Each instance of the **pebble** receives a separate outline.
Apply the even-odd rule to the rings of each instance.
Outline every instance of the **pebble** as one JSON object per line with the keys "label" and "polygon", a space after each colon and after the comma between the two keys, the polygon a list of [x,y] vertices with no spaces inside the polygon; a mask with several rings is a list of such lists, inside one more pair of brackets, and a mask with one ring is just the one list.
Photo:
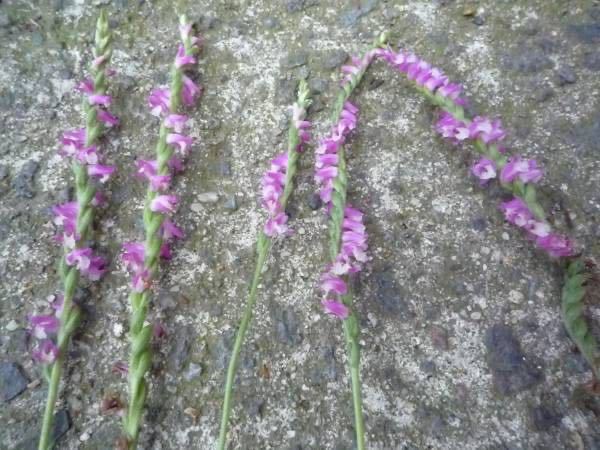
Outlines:
{"label": "pebble", "polygon": [[190,206],[191,211],[196,212],[196,213],[201,212],[203,208],[201,203],[192,203]]}
{"label": "pebble", "polygon": [[496,324],[487,331],[485,337],[485,344],[487,352],[487,362],[493,377],[493,386],[498,393],[504,396],[514,395],[519,392],[530,389],[544,380],[543,372],[536,365],[529,361],[523,352],[520,343],[514,335],[512,328],[503,324]]}
{"label": "pebble", "polygon": [[34,179],[39,167],[39,163],[31,159],[30,161],[26,162],[13,180],[12,186],[18,197],[31,199],[35,196],[36,192],[35,193]]}
{"label": "pebble", "polygon": [[231,211],[236,211],[238,208],[237,200],[235,195],[231,195],[226,198],[224,205],[224,208]]}
{"label": "pebble", "polygon": [[5,326],[5,329],[8,331],[13,331],[17,329],[18,329],[19,326],[17,322],[13,319]]}
{"label": "pebble", "polygon": [[190,363],[187,369],[184,371],[183,376],[186,381],[191,381],[197,378],[202,374],[203,370],[201,365],[199,364],[194,363]]}
{"label": "pebble", "polygon": [[300,326],[300,322],[298,316],[295,311],[289,308],[283,308],[277,304],[274,313],[275,318],[274,322],[276,329],[276,333],[279,340],[284,343],[290,345],[297,345],[302,341],[302,337],[299,332]]}
{"label": "pebble", "polygon": [[536,73],[549,68],[553,67],[553,62],[539,49],[524,47],[520,47],[514,54],[510,55],[504,60],[504,64],[510,69],[526,74]]}
{"label": "pebble", "polygon": [[439,326],[433,326],[430,330],[430,336],[433,347],[439,350],[447,351],[449,348],[448,332],[443,328]]}
{"label": "pebble", "polygon": [[293,53],[288,55],[282,62],[282,66],[287,69],[290,69],[303,66],[308,63],[308,54],[304,52],[299,52],[297,53]]}
{"label": "pebble", "polygon": [[557,74],[560,87],[569,84],[573,84],[577,81],[577,77],[572,67],[566,66],[562,66],[557,70]]}
{"label": "pebble", "polygon": [[219,199],[219,195],[215,192],[205,192],[207,193],[202,193],[198,195],[196,197],[199,202],[204,203],[216,203]]}
{"label": "pebble", "polygon": [[314,193],[309,195],[307,202],[308,205],[311,210],[315,211],[321,208],[322,206],[322,201],[318,193]]}
{"label": "pebble", "polygon": [[175,370],[179,372],[183,368],[189,357],[191,347],[195,334],[194,329],[190,326],[184,326],[182,327],[178,327],[175,332],[174,341],[170,348],[169,359],[170,366]]}
{"label": "pebble", "polygon": [[339,49],[326,52],[323,56],[321,62],[321,67],[326,70],[332,70],[337,68],[343,65],[348,58],[348,53]]}
{"label": "pebble", "polygon": [[17,363],[11,362],[0,362],[0,394],[2,398],[2,401],[7,402],[13,399],[26,390],[28,383],[27,377],[26,379],[21,368]]}

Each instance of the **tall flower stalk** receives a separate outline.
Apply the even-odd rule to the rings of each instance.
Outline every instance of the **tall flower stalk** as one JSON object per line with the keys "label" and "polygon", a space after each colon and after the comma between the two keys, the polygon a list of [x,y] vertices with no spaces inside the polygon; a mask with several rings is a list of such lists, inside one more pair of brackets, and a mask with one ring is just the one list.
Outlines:
{"label": "tall flower stalk", "polygon": [[264,174],[262,181],[262,205],[268,216],[262,231],[258,233],[256,250],[257,254],[255,270],[251,283],[246,305],[238,328],[227,371],[226,378],[218,444],[218,450],[225,450],[226,444],[229,418],[232,406],[233,387],[241,350],[245,336],[252,318],[253,312],[257,297],[257,291],[261,278],[262,271],[274,239],[280,236],[286,236],[292,232],[287,223],[288,217],[285,210],[294,187],[293,181],[298,168],[298,161],[304,145],[310,138],[309,132],[310,122],[305,120],[307,107],[310,103],[308,86],[302,79],[299,84],[297,99],[292,108],[292,120],[289,128],[287,152],[280,154],[272,160],[269,170]]}
{"label": "tall flower stalk", "polygon": [[108,87],[107,78],[111,52],[111,36],[106,13],[102,10],[96,24],[94,58],[90,67],[91,77],[80,83],[77,89],[85,95],[84,110],[86,118],[85,128],[64,132],[61,142],[60,155],[70,159],[75,180],[76,201],[53,206],[54,223],[63,229],[55,238],[63,247],[63,255],[60,262],[59,272],[62,280],[62,293],[54,297],[52,314],[31,316],[31,334],[39,340],[37,348],[33,351],[33,358],[45,365],[44,371],[48,382],[48,392],[38,449],[46,450],[52,446],[52,428],[56,401],[63,367],[70,339],[80,322],[81,310],[74,301],[75,293],[81,274],[94,281],[99,279],[105,271],[105,259],[96,255],[87,243],[92,237],[92,227],[96,208],[105,204],[104,196],[97,189],[97,182],[105,183],[114,171],[114,167],[101,165],[98,151],[99,139],[106,128],[118,125],[118,119],[106,109],[113,99],[107,94]]}
{"label": "tall flower stalk", "polygon": [[129,337],[131,346],[128,373],[129,400],[127,410],[123,417],[123,426],[128,449],[136,449],[148,389],[145,376],[151,365],[151,349],[150,342],[154,329],[146,320],[150,306],[152,283],[158,276],[160,259],[171,259],[170,242],[183,237],[183,232],[167,217],[175,212],[178,201],[177,196],[167,193],[174,173],[183,170],[182,160],[187,156],[193,143],[193,139],[183,133],[188,118],[180,112],[181,106],[193,106],[201,92],[200,87],[184,73],[196,64],[196,56],[200,49],[200,40],[192,35],[192,25],[187,23],[185,16],[180,16],[180,31],[182,42],[179,46],[172,69],[171,88],[158,88],[152,91],[149,98],[151,113],[159,118],[161,122],[154,160],[137,160],[137,175],[149,182],[143,215],[145,242],[130,242],[123,244],[124,251],[122,257],[124,264],[132,272],[131,292],[129,298],[131,309]]}
{"label": "tall flower stalk", "polygon": [[523,230],[527,237],[554,259],[560,260],[565,270],[565,281],[562,293],[562,311],[563,321],[570,336],[592,368],[595,382],[600,381],[600,347],[587,325],[584,315],[584,299],[586,295],[586,286],[592,275],[592,265],[586,264],[576,252],[572,240],[554,231],[546,219],[547,215],[537,198],[536,184],[542,179],[543,172],[536,161],[508,155],[502,142],[506,135],[500,120],[481,116],[468,118],[464,108],[468,101],[461,96],[461,86],[452,82],[442,71],[410,52],[387,49],[381,56],[396,70],[406,75],[414,84],[417,90],[434,105],[440,107],[442,112],[435,128],[444,137],[457,144],[470,141],[480,157],[472,166],[471,171],[484,185],[497,178],[501,187],[512,195],[511,199],[501,203],[500,208],[508,222]]}
{"label": "tall flower stalk", "polygon": [[334,105],[332,117],[334,124],[329,135],[321,141],[316,151],[315,180],[319,187],[319,194],[329,216],[329,264],[321,277],[320,288],[323,293],[321,304],[325,312],[342,320],[347,349],[353,402],[356,442],[358,450],[364,450],[365,444],[360,374],[360,352],[358,319],[353,304],[349,278],[361,270],[363,263],[367,261],[367,236],[362,222],[363,214],[346,203],[348,176],[345,158],[344,144],[348,134],[356,128],[357,122],[358,108],[347,100],[360,82],[372,62],[385,51],[381,48],[387,44],[387,33],[382,33],[375,42],[373,47],[361,58],[353,57],[351,64],[341,67],[344,74],[340,91]]}

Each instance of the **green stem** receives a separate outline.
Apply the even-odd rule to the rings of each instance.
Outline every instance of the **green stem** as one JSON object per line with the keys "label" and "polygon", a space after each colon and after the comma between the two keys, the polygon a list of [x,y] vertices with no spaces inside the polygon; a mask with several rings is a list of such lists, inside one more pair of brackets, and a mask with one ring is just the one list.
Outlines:
{"label": "green stem", "polygon": [[253,311],[257,296],[257,289],[261,279],[261,274],[272,243],[271,239],[262,232],[259,236],[257,246],[257,261],[247,301],[236,336],[227,372],[224,397],[220,427],[218,446],[218,450],[224,450],[226,445],[226,441],[229,417],[230,416],[233,387],[235,376],[243,342],[253,314]]}
{"label": "green stem", "polygon": [[54,407],[58,395],[58,391],[62,370],[63,357],[60,354],[52,366],[51,374],[49,382],[47,398],[38,448],[40,450],[48,450],[52,443],[50,439],[52,429],[54,414]]}
{"label": "green stem", "polygon": [[356,321],[356,316],[352,313],[352,319],[349,318],[344,321],[343,326],[348,348],[349,358],[349,367],[351,376],[351,380],[355,426],[355,430],[357,450],[364,450],[365,446],[364,429],[364,421],[362,411],[362,398],[361,393],[360,370],[359,364],[360,358],[360,346],[358,340],[358,327],[355,327]]}
{"label": "green stem", "polygon": [[[73,301],[80,275],[76,267],[68,267],[65,258],[70,249],[65,248],[60,264],[60,272],[63,284],[64,296],[57,341],[58,354],[57,358],[51,366],[48,382],[48,391],[38,447],[39,450],[46,450],[52,445],[51,438],[54,415],[54,408],[58,394],[60,381],[69,341],[80,321],[80,311]],[[86,167],[78,162],[73,162],[72,169],[75,179],[75,188],[79,210],[76,222],[76,232],[79,236],[75,247],[80,247],[89,237],[94,217],[95,209],[91,203],[96,191],[94,184],[90,182]],[[91,70],[93,76],[94,92],[104,94],[107,90],[105,70],[111,55],[110,43],[111,37],[106,11],[102,9],[96,24],[95,46],[94,57],[103,55],[107,58],[96,67],[92,65]],[[97,119],[96,109],[84,101],[84,110],[86,117],[86,146],[90,146],[95,143],[103,130],[103,126]]]}

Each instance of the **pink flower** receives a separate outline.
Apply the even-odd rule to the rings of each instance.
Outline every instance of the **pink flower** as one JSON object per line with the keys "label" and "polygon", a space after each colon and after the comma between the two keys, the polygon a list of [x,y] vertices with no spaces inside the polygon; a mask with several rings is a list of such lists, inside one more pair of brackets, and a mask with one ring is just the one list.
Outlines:
{"label": "pink flower", "polygon": [[184,115],[176,114],[170,114],[165,118],[164,123],[166,127],[174,130],[175,132],[180,133],[182,132],[188,119],[188,117]]}
{"label": "pink flower", "polygon": [[160,229],[161,237],[165,240],[178,239],[182,239],[184,236],[184,232],[169,219],[167,218],[163,220]]}
{"label": "pink flower", "polygon": [[545,237],[549,235],[551,231],[550,225],[544,222],[539,221],[535,220],[530,220],[526,226],[527,231],[531,234],[537,237]]}
{"label": "pink flower", "polygon": [[119,124],[119,119],[108,111],[103,109],[99,109],[97,113],[97,118],[102,122],[103,122],[106,127],[111,127],[120,125]]}
{"label": "pink flower", "polygon": [[65,231],[69,233],[74,233],[76,230],[76,223],[79,207],[77,202],[67,202],[69,203],[60,204],[53,207],[52,210],[55,216],[53,221],[55,225],[62,226]]}
{"label": "pink flower", "polygon": [[90,105],[100,105],[105,107],[109,107],[112,101],[112,97],[108,95],[92,94],[88,96],[88,101]]}
{"label": "pink flower", "polygon": [[178,198],[174,195],[158,195],[151,201],[150,208],[153,212],[164,213],[173,213],[175,210],[178,202]]}
{"label": "pink flower", "polygon": [[349,309],[342,303],[336,300],[329,299],[325,299],[321,301],[321,303],[323,308],[325,312],[338,318],[344,320],[348,317],[349,313]]}
{"label": "pink flower", "polygon": [[542,170],[538,166],[536,160],[527,160],[523,159],[519,156],[513,156],[503,168],[500,175],[500,180],[504,183],[511,182],[517,178],[526,183],[536,183],[542,178],[543,174]]}
{"label": "pink flower", "polygon": [[160,258],[165,259],[163,260],[168,260],[172,259],[172,254],[171,249],[168,242],[165,242],[161,245],[159,253]]}
{"label": "pink flower", "polygon": [[474,164],[471,169],[472,173],[481,180],[481,183],[484,184],[490,180],[496,177],[497,174],[495,162],[487,158],[482,158]]}
{"label": "pink flower", "polygon": [[456,143],[463,141],[471,137],[468,125],[464,122],[457,119],[445,111],[440,114],[440,118],[436,124],[436,129],[443,137],[451,140]]}
{"label": "pink flower", "polygon": [[80,92],[87,94],[93,94],[94,92],[94,85],[92,80],[88,78],[86,78],[77,85],[75,89],[79,91]]}
{"label": "pink flower", "polygon": [[91,248],[87,247],[80,248],[76,248],[67,253],[65,260],[66,264],[70,266],[75,266],[80,271],[82,275],[86,276],[91,280],[95,281],[101,278],[101,276],[106,272],[106,261],[102,257],[93,255]]}
{"label": "pink flower", "polygon": [[525,227],[533,217],[527,205],[522,199],[516,197],[511,200],[507,202],[503,202],[499,208],[504,212],[505,219],[509,222],[519,227]]}
{"label": "pink flower", "polygon": [[64,132],[61,141],[62,146],[59,152],[60,156],[73,156],[80,150],[85,146],[86,140],[86,130],[82,128]]}
{"label": "pink flower", "polygon": [[84,247],[82,248],[78,248],[73,250],[66,255],[65,260],[66,264],[70,266],[76,266],[77,269],[83,272],[87,270],[90,266],[92,255],[92,249],[88,247]]}
{"label": "pink flower", "polygon": [[83,148],[77,152],[75,156],[77,160],[83,164],[88,164],[93,165],[97,164],[99,159],[97,152],[97,147],[93,145],[93,146]]}
{"label": "pink flower", "polygon": [[182,41],[184,41],[188,38],[190,37],[192,26],[191,24],[183,24],[179,26],[180,36]]}
{"label": "pink flower", "polygon": [[196,101],[200,96],[202,91],[201,89],[195,82],[185,75],[183,75],[182,78],[183,85],[181,95],[182,93],[182,99],[185,106],[193,106]]}
{"label": "pink flower", "polygon": [[557,234],[552,233],[542,237],[538,238],[536,242],[539,246],[550,254],[550,256],[558,258],[559,257],[563,257],[572,256],[574,252],[573,242],[568,238]]}
{"label": "pink flower", "polygon": [[326,272],[322,275],[321,280],[320,288],[325,294],[332,293],[340,295],[343,295],[347,293],[347,287],[345,282],[342,278],[338,277]]}
{"label": "pink flower", "polygon": [[148,102],[151,109],[151,114],[158,117],[162,114],[166,114],[170,112],[170,93],[169,89],[163,88],[156,88],[151,92],[149,97]]}
{"label": "pink flower", "polygon": [[175,65],[178,69],[186,65],[191,64],[195,64],[196,60],[192,55],[188,55],[185,53],[185,49],[183,45],[179,45],[178,51],[176,55],[175,61]]}
{"label": "pink flower", "polygon": [[57,346],[49,339],[45,339],[39,343],[37,347],[32,351],[32,356],[35,361],[44,364],[52,364],[57,359],[59,351]]}
{"label": "pink flower", "polygon": [[88,165],[88,175],[93,177],[97,177],[101,183],[105,183],[115,171],[115,166],[106,166],[98,164]]}
{"label": "pink flower", "polygon": [[54,309],[56,317],[60,317],[61,315],[63,310],[64,300],[64,296],[61,293],[57,294],[48,296],[48,300],[52,309]]}
{"label": "pink flower", "polygon": [[124,250],[121,256],[121,258],[126,268],[131,271],[136,273],[141,271],[144,267],[145,255],[145,248],[143,243],[139,242],[127,242],[122,244],[123,250]]}
{"label": "pink flower", "polygon": [[480,116],[474,118],[469,127],[470,135],[472,139],[481,139],[486,144],[500,141],[505,138],[506,133],[502,127],[501,121],[499,119],[491,120],[485,117],[478,117]]}
{"label": "pink flower", "polygon": [[145,269],[139,272],[135,273],[132,279],[132,288],[134,292],[141,293],[145,290],[149,288],[151,283],[150,275],[149,271]]}
{"label": "pink flower", "polygon": [[49,335],[55,334],[59,329],[60,323],[59,319],[54,315],[33,315],[35,316],[30,316],[31,332],[33,336],[40,340],[45,339],[49,337]]}
{"label": "pink flower", "polygon": [[92,198],[91,204],[96,207],[102,207],[106,205],[107,204],[107,200],[105,195],[100,191],[96,191],[96,192],[93,199]]}
{"label": "pink flower", "polygon": [[264,228],[264,232],[267,236],[272,237],[279,235],[284,235],[289,234],[291,230],[289,228],[287,224],[288,216],[283,212],[279,212],[274,217],[270,217],[266,222]]}
{"label": "pink flower", "polygon": [[153,175],[149,177],[151,189],[154,191],[164,191],[168,189],[170,185],[171,179],[171,175]]}
{"label": "pink flower", "polygon": [[181,152],[185,154],[188,148],[193,144],[193,140],[191,137],[181,134],[169,133],[166,139],[166,143],[177,147]]}

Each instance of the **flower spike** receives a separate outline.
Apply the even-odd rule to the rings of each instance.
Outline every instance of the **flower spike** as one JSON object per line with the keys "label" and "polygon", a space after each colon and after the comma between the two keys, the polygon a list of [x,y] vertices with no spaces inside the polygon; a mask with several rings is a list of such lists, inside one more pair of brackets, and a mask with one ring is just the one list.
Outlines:
{"label": "flower spike", "polygon": [[310,122],[305,120],[306,111],[311,102],[309,98],[310,93],[306,82],[302,79],[299,84],[297,99],[292,108],[292,118],[289,129],[287,152],[279,155],[270,161],[270,167],[262,178],[262,205],[268,215],[262,231],[258,233],[257,246],[257,258],[255,271],[245,309],[238,328],[234,345],[227,372],[218,443],[218,450],[225,450],[226,444],[228,425],[232,404],[233,385],[241,350],[245,335],[249,326],[257,296],[257,289],[261,279],[262,270],[274,238],[288,236],[291,232],[287,223],[288,217],[285,211],[287,203],[293,191],[293,181],[298,168],[298,161],[304,145],[309,139]]}
{"label": "flower spike", "polygon": [[104,196],[98,189],[98,183],[105,183],[114,171],[114,167],[100,164],[99,138],[107,129],[118,125],[119,119],[106,109],[112,102],[112,98],[108,93],[108,66],[111,56],[111,34],[106,13],[102,11],[97,21],[95,38],[94,59],[89,68],[91,76],[78,85],[77,90],[87,97],[84,107],[87,127],[64,132],[60,143],[59,156],[71,159],[75,181],[76,201],[53,206],[54,224],[62,229],[54,240],[62,244],[64,250],[59,272],[62,278],[63,292],[58,298],[62,300],[54,305],[56,315],[40,315],[31,317],[31,330],[34,337],[41,340],[32,354],[33,358],[43,364],[48,375],[49,386],[39,443],[39,450],[47,450],[51,444],[54,409],[58,392],[63,363],[66,358],[69,341],[79,322],[80,309],[74,302],[74,296],[81,274],[95,282],[106,272],[106,261],[87,246],[86,242],[92,238],[92,225],[96,211],[104,202]]}
{"label": "flower spike", "polygon": [[136,176],[149,182],[143,218],[146,235],[144,242],[128,242],[123,244],[122,262],[131,275],[131,292],[129,298],[131,306],[130,329],[129,334],[131,350],[127,373],[129,390],[128,406],[123,415],[124,442],[130,450],[137,448],[145,400],[148,393],[147,383],[145,377],[150,367],[152,355],[151,342],[154,327],[146,322],[152,286],[158,274],[160,261],[171,259],[172,253],[169,241],[183,237],[183,233],[167,216],[175,213],[179,197],[168,193],[174,175],[183,169],[181,160],[175,156],[176,151],[184,158],[193,144],[192,138],[184,134],[188,117],[181,112],[182,106],[192,106],[199,95],[200,89],[185,74],[185,70],[191,70],[197,59],[199,41],[192,36],[192,26],[181,16],[180,34],[182,39],[173,64],[170,88],[157,88],[152,91],[148,100],[150,113],[161,120],[155,160],[137,160],[135,172]]}

